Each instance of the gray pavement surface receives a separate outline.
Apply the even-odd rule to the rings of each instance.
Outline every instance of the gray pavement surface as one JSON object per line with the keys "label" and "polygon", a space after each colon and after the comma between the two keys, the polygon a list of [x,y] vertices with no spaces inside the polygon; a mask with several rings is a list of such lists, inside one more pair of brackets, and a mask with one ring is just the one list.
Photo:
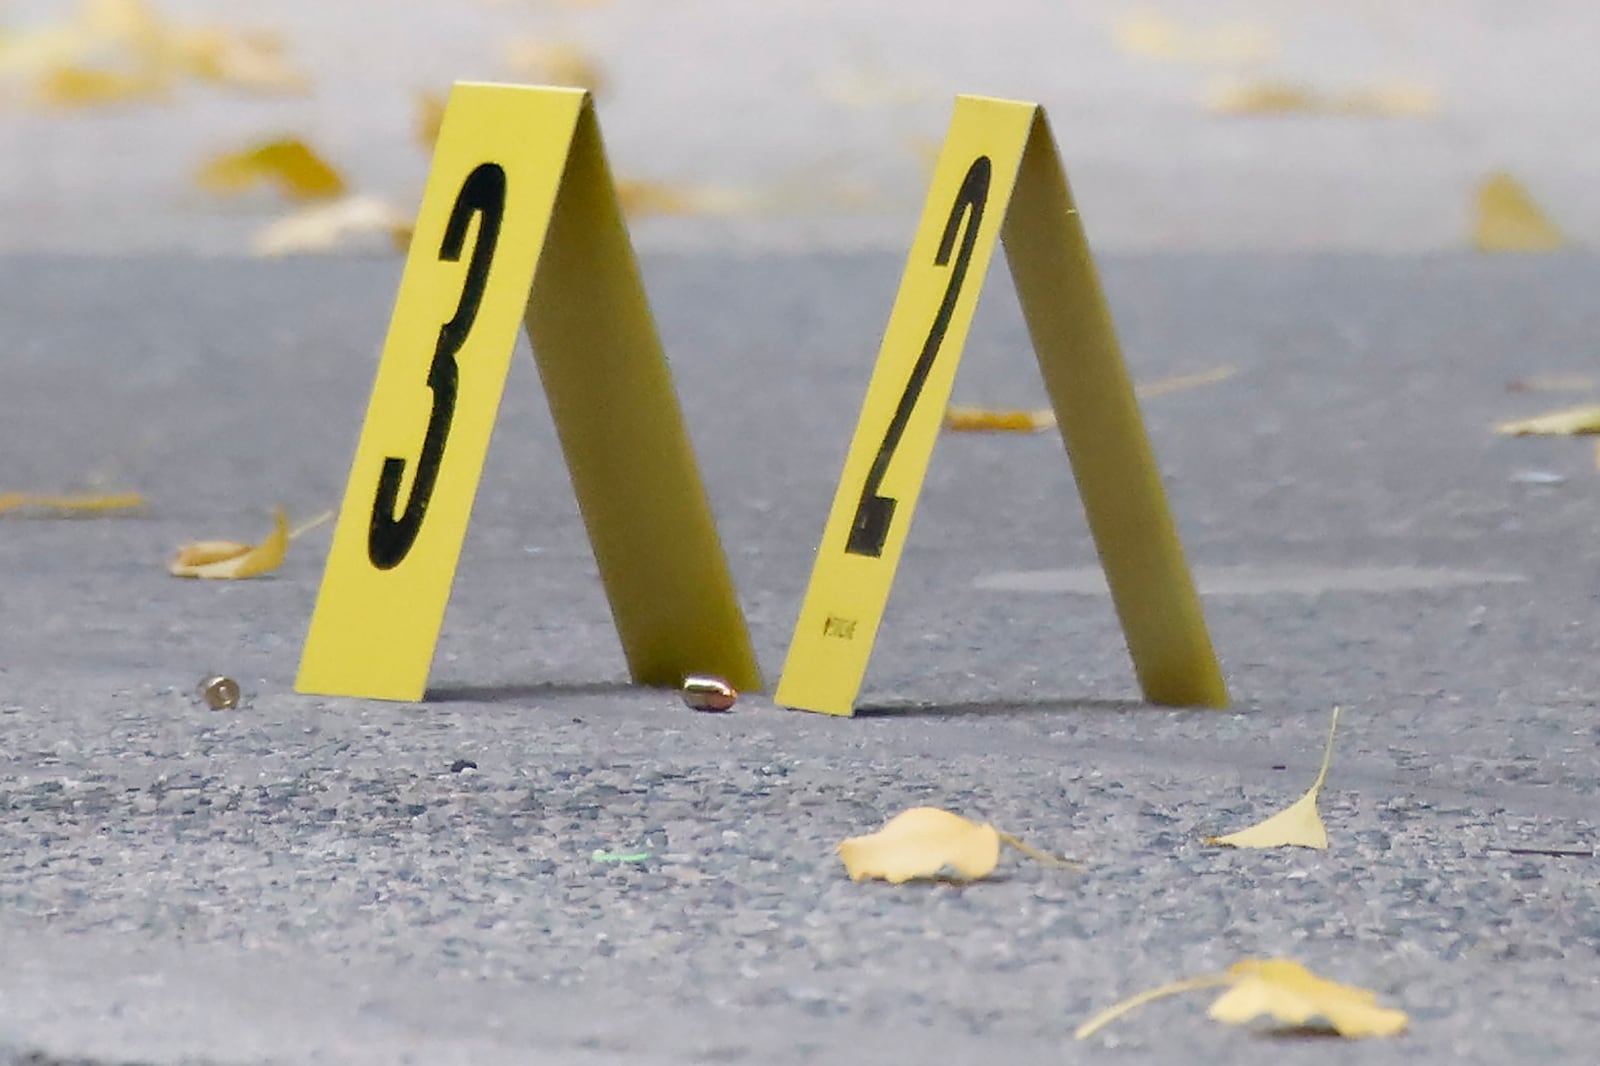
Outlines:
{"label": "gray pavement surface", "polygon": [[[462,79],[528,81],[540,75],[507,64],[507,45],[528,40],[577,49],[603,73],[600,119],[619,172],[627,177],[730,191],[758,206],[726,216],[642,219],[637,235],[652,248],[899,248],[926,181],[924,156],[943,134],[957,92],[1036,100],[1047,105],[1099,249],[1448,251],[1467,247],[1472,188],[1493,170],[1512,170],[1580,245],[1600,244],[1600,202],[1590,194],[1600,174],[1600,67],[1592,61],[1600,8],[1586,0],[1550,0],[1513,6],[1491,0],[1223,0],[1202,5],[1180,0],[850,2],[846,0],[603,0],[585,3],[525,0],[281,0],[268,6],[224,0],[150,0],[161,13],[182,23],[277,31],[315,86],[306,96],[257,96],[186,83],[166,102],[64,112],[31,108],[29,76],[0,74],[0,251],[123,253],[186,250],[242,255],[253,233],[283,209],[269,194],[222,202],[195,189],[191,177],[204,158],[286,132],[307,138],[345,171],[356,191],[386,196],[409,211],[419,197],[427,160],[411,136],[414,95]],[[1421,117],[1215,115],[1206,103],[1223,86],[1266,82],[1329,95],[1398,85],[1432,95],[1437,106]],[[1126,44],[1130,18],[1159,16],[1178,42],[1242,34],[1261,46],[1230,60],[1165,57]],[[64,22],[76,7],[65,0],[13,0],[0,11],[0,36]]]}
{"label": "gray pavement surface", "polygon": [[[273,576],[240,583],[184,583],[163,572],[173,546],[198,537],[259,536],[275,503],[303,517],[338,501],[399,273],[396,260],[0,259],[0,412],[8,489],[138,488],[153,500],[145,518],[0,523],[0,1063],[185,1063],[1184,1062],[1591,1062],[1600,1028],[1596,595],[1600,476],[1589,441],[1495,438],[1492,422],[1600,396],[1507,391],[1532,374],[1593,373],[1600,263],[1589,257],[1110,256],[1105,279],[1137,378],[1238,365],[1237,377],[1143,405],[1237,705],[1226,713],[1143,707],[1109,605],[1088,577],[1095,559],[1056,437],[945,437],[936,457],[856,720],[784,712],[752,694],[725,718],[689,713],[671,692],[630,689],[530,359],[515,362],[425,705],[299,697],[291,684],[327,541],[310,533]],[[649,255],[646,277],[763,663],[776,672],[898,275],[898,255],[702,255]],[[1379,992],[1414,1021],[1394,1042],[1280,1041],[1206,1022],[1203,996],[1147,1007],[1083,1046],[1068,1038],[1088,1013],[1140,988],[1251,957],[1283,955]],[[1008,859],[997,880],[965,887],[850,884],[832,846],[918,803],[946,806],[1088,863],[1081,875]],[[956,388],[958,400],[1036,406],[1043,396],[1004,272],[992,277]],[[1332,704],[1346,711],[1323,807],[1330,851],[1226,852],[1200,842],[1285,806],[1311,782]],[[213,713],[190,695],[211,671],[241,679],[244,706]],[[640,866],[595,863],[595,849],[652,852]]]}

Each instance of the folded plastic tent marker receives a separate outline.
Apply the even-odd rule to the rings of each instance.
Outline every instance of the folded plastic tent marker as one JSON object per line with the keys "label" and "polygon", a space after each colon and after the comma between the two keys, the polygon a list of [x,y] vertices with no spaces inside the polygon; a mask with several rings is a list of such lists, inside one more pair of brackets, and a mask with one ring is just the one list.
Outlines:
{"label": "folded plastic tent marker", "polygon": [[959,96],[818,551],[775,697],[782,706],[842,715],[852,714],[944,414],[962,351],[997,240],[1003,242],[1030,335],[1142,690],[1152,703],[1225,707],[1228,697],[1070,188],[1044,112],[1037,104]]}
{"label": "folded plastic tent marker", "polygon": [[446,105],[426,189],[303,653],[296,687],[300,692],[404,700],[422,699],[519,328],[525,324],[632,679],[637,683],[675,687],[689,673],[714,673],[742,690],[760,690],[759,672],[641,280],[589,96],[578,90],[459,83]]}

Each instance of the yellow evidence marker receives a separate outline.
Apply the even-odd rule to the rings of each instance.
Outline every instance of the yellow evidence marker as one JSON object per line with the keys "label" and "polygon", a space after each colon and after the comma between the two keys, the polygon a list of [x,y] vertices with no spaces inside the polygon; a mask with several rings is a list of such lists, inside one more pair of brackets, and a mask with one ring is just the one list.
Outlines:
{"label": "yellow evidence marker", "polygon": [[1076,208],[1044,110],[1036,104],[961,95],[956,106],[822,538],[776,694],[781,706],[839,715],[852,715],[997,238],[1002,239],[1027,325],[1144,696],[1157,704],[1226,707],[1228,697]]}
{"label": "yellow evidence marker", "polygon": [[296,680],[299,692],[414,701],[422,698],[518,331],[525,323],[631,676],[636,683],[676,687],[687,674],[714,673],[741,690],[760,690],[758,667],[648,304],[589,96],[581,90],[462,83],[450,97]]}

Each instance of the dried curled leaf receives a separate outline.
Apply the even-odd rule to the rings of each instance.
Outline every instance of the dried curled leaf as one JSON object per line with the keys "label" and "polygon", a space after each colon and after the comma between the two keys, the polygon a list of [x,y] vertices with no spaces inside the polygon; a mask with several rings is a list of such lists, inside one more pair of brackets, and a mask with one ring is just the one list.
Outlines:
{"label": "dried curled leaf", "polygon": [[1290,959],[1241,960],[1223,974],[1181,980],[1137,994],[1097,1014],[1075,1030],[1075,1039],[1085,1039],[1116,1019],[1149,1002],[1183,992],[1219,987],[1228,988],[1209,1008],[1208,1017],[1229,1024],[1245,1024],[1265,1014],[1283,1028],[1297,1029],[1318,1023],[1346,1038],[1393,1036],[1403,1032],[1410,1021],[1403,1011],[1378,1006],[1373,991],[1328,981]]}
{"label": "dried curled leaf", "polygon": [[260,184],[276,185],[287,198],[300,201],[341,196],[345,190],[345,182],[341,175],[304,141],[290,136],[264,141],[242,150],[213,156],[203,164],[195,179],[200,187],[212,192],[230,195],[246,191]]}
{"label": "dried curled leaf", "polygon": [[1326,850],[1328,846],[1327,832],[1317,809],[1317,803],[1331,763],[1340,709],[1334,707],[1323,761],[1316,779],[1308,792],[1288,808],[1249,828],[1221,837],[1206,837],[1205,842],[1209,844],[1243,848],[1270,848],[1295,846]]}
{"label": "dried curled leaf", "polygon": [[902,812],[873,834],[850,838],[838,845],[838,851],[852,880],[879,879],[897,884],[916,879],[978,880],[989,876],[997,866],[1002,842],[1040,861],[1071,868],[1077,865],[1039,851],[987,824],[976,823],[939,808],[919,807]]}
{"label": "dried curled leaf", "polygon": [[1496,433],[1508,436],[1541,435],[1584,435],[1600,433],[1600,405],[1589,405],[1549,413],[1531,418],[1501,422],[1494,427]]}
{"label": "dried curled leaf", "polygon": [[168,568],[172,576],[215,579],[242,579],[266,573],[279,567],[285,558],[290,537],[286,515],[281,507],[274,511],[274,532],[258,546],[230,541],[203,541],[191,543],[180,548]]}
{"label": "dried curled leaf", "polygon": [[1502,171],[1489,175],[1478,187],[1475,194],[1472,243],[1481,252],[1544,252],[1560,250],[1568,245],[1564,235],[1545,214],[1521,183],[1510,174]]}
{"label": "dried curled leaf", "polygon": [[1208,110],[1225,115],[1266,115],[1309,114],[1398,118],[1427,116],[1438,109],[1437,95],[1427,88],[1396,84],[1336,92],[1325,92],[1292,83],[1267,81],[1223,85],[1213,91],[1207,101]]}
{"label": "dried curled leaf", "polygon": [[80,494],[70,495],[5,492],[0,494],[0,514],[14,513],[38,516],[65,517],[78,517],[144,509],[146,504],[145,497],[135,492],[104,494]]}
{"label": "dried curled leaf", "polygon": [[411,234],[411,221],[397,208],[380,198],[368,196],[353,196],[325,204],[314,204],[296,210],[264,227],[252,239],[252,250],[256,255],[270,257],[297,254],[321,254],[350,250],[351,245],[376,234],[385,250],[406,250]]}

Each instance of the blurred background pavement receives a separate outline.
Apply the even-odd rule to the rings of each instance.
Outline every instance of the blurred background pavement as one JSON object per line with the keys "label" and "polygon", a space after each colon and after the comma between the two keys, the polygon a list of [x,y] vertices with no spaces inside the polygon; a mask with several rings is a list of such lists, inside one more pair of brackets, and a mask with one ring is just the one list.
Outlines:
{"label": "blurred background pavement", "polygon": [[275,60],[305,79],[300,92],[265,92],[189,77],[103,100],[93,78],[126,63],[113,48],[69,43],[84,26],[131,21],[128,0],[12,0],[0,9],[0,250],[111,254],[180,251],[248,255],[252,236],[287,207],[268,190],[225,199],[197,188],[193,176],[207,158],[284,134],[302,139],[341,171],[353,192],[383,197],[405,218],[414,213],[428,159],[414,132],[420,93],[442,93],[454,79],[597,82],[602,124],[618,175],[664,193],[637,207],[636,234],[643,247],[902,247],[909,236],[930,162],[958,91],[1036,100],[1048,106],[1095,245],[1102,250],[1430,251],[1468,247],[1473,187],[1492,171],[1512,171],[1578,245],[1600,236],[1600,199],[1586,194],[1600,171],[1600,66],[1593,62],[1600,7],[1575,0],[1510,5],[1483,0],[1225,0],[1219,3],[1003,0],[990,3],[701,0],[285,0],[269,5],[207,0],[148,0],[147,12],[172,29],[220,28],[281,49]]}

